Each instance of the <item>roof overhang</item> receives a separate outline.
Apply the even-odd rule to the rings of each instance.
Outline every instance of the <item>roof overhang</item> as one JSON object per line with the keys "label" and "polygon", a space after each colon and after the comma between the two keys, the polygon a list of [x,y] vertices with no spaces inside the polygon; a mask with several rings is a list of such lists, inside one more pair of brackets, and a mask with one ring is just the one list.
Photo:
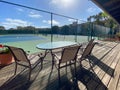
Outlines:
{"label": "roof overhang", "polygon": [[102,9],[106,12],[112,17],[114,18],[112,19],[115,19],[120,25],[120,0],[90,0],[92,1]]}

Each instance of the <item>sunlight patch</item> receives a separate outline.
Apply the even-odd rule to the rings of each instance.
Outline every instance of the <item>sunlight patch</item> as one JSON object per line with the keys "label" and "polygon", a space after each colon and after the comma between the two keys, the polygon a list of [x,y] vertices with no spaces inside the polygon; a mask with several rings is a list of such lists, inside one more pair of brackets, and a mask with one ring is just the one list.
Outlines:
{"label": "sunlight patch", "polygon": [[77,3],[78,0],[52,0],[51,3],[52,4],[59,8],[63,8],[67,9],[71,7],[74,7]]}

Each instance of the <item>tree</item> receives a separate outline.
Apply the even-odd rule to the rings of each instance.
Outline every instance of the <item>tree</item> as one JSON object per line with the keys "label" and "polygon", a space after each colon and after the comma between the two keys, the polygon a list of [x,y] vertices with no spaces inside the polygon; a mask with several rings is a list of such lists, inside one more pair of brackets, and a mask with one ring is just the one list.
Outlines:
{"label": "tree", "polygon": [[20,26],[17,26],[17,30],[24,30],[24,27]]}
{"label": "tree", "polygon": [[67,35],[69,34],[69,29],[70,29],[68,25],[63,25],[65,26],[62,26],[61,30],[62,34]]}
{"label": "tree", "polygon": [[[105,12],[101,12],[97,14],[89,17],[88,17],[87,21],[88,20],[89,23],[90,21],[94,24],[103,25],[101,26],[109,27],[111,31],[109,32],[112,33],[112,31],[115,32],[113,30],[117,28],[118,26],[116,22],[106,13]],[[91,21],[92,18],[94,18],[94,21]]]}
{"label": "tree", "polygon": [[35,30],[35,27],[33,26],[27,26],[26,25],[25,30]]}
{"label": "tree", "polygon": [[53,26],[52,29],[52,33],[55,34],[59,33],[59,29],[60,30],[58,26]]}
{"label": "tree", "polygon": [[0,30],[5,30],[5,27],[4,26],[0,26]]}

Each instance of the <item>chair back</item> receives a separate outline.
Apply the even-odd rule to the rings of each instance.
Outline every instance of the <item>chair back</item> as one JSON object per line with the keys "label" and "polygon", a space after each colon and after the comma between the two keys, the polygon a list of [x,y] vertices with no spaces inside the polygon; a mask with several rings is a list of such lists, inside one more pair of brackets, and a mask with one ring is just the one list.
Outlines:
{"label": "chair back", "polygon": [[85,49],[81,57],[81,58],[85,58],[89,55],[90,55],[96,43],[90,43],[92,44],[88,44]]}
{"label": "chair back", "polygon": [[76,60],[77,54],[79,50],[79,48],[82,46],[71,46],[73,47],[68,47],[63,49],[62,55],[60,63],[62,63],[72,60]]}
{"label": "chair back", "polygon": [[28,62],[29,60],[28,61],[27,56],[24,50],[20,48],[9,46],[5,46],[8,47],[13,55],[13,56],[16,62],[17,61],[24,61]]}
{"label": "chair back", "polygon": [[91,39],[88,44],[89,45],[91,45],[93,43],[94,39]]}

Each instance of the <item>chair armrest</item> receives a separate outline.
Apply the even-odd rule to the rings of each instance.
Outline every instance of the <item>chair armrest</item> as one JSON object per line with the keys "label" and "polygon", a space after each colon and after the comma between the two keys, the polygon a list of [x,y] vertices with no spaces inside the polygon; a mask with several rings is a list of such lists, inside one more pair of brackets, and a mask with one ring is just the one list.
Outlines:
{"label": "chair armrest", "polygon": [[57,54],[53,54],[54,57],[59,60],[60,59]]}
{"label": "chair armrest", "polygon": [[36,54],[40,57],[43,58],[44,58],[44,57],[43,53]]}

